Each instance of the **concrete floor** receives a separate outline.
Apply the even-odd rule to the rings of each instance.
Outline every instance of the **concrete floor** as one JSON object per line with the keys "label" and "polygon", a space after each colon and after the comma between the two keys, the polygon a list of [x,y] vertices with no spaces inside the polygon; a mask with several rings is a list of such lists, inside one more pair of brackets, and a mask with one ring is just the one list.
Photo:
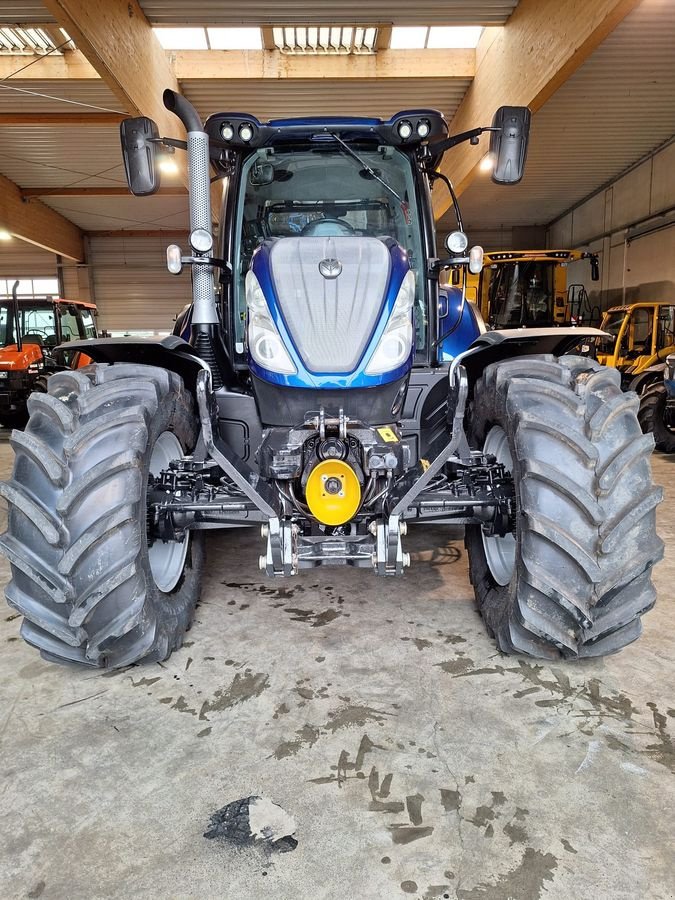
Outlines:
{"label": "concrete floor", "polygon": [[[675,600],[675,458],[655,457],[654,470],[668,497],[660,509],[660,530],[669,548],[655,575],[660,598],[638,643],[606,661],[548,666],[499,655],[474,609],[461,539],[438,529],[417,530],[408,540],[415,566],[403,580],[381,580],[361,572],[328,570],[281,583],[262,582],[256,568],[258,541],[243,533],[212,539],[203,599],[185,647],[167,662],[106,674],[66,669],[45,662],[18,638],[19,621],[7,608],[1,622],[3,800],[1,820],[2,898],[236,898],[240,900],[387,900],[398,897],[491,900],[554,898],[672,898],[675,894],[673,827]],[[211,814],[231,801],[257,793],[279,804],[297,820],[297,850],[273,855],[203,839]],[[9,470],[11,453],[5,438],[0,446],[0,476]],[[0,577],[5,584],[9,566],[2,560]]]}

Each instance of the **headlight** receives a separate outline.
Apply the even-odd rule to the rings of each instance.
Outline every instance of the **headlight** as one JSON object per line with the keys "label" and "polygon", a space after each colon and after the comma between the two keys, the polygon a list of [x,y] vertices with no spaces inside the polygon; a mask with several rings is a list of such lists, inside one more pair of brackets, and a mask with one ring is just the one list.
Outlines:
{"label": "headlight", "polygon": [[666,380],[675,380],[675,354],[669,354],[666,358],[666,364],[664,376]]}
{"label": "headlight", "polygon": [[247,143],[251,141],[254,135],[254,129],[249,123],[245,123],[240,126],[239,131],[239,136],[243,142]]}
{"label": "headlight", "polygon": [[455,231],[448,234],[445,241],[446,247],[449,253],[455,256],[459,256],[465,252],[468,246],[468,237],[463,231]]}
{"label": "headlight", "polygon": [[430,134],[431,128],[430,122],[427,120],[421,120],[417,126],[417,133],[420,138],[425,139]]}
{"label": "headlight", "polygon": [[415,295],[415,279],[413,271],[409,271],[403,280],[388,322],[384,332],[365,370],[368,375],[382,374],[400,367],[409,357],[412,349],[413,335],[412,312]]}
{"label": "headlight", "polygon": [[284,346],[277,328],[270,315],[269,308],[261,287],[255,275],[250,271],[246,274],[245,289],[248,314],[247,336],[249,351],[254,361],[265,369],[283,374],[294,374],[297,370]]}
{"label": "headlight", "polygon": [[402,120],[398,125],[397,129],[399,137],[403,140],[407,140],[411,136],[413,132],[413,127],[411,123],[406,120]]}

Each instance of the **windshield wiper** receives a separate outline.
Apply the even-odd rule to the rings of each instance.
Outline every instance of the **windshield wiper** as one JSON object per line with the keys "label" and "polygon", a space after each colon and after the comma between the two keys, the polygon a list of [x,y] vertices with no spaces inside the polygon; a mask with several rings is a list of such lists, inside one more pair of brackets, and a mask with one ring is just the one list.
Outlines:
{"label": "windshield wiper", "polygon": [[345,151],[350,156],[358,162],[365,170],[368,174],[376,180],[399,201],[402,206],[407,207],[407,203],[383,178],[344,141],[336,133],[329,133]]}

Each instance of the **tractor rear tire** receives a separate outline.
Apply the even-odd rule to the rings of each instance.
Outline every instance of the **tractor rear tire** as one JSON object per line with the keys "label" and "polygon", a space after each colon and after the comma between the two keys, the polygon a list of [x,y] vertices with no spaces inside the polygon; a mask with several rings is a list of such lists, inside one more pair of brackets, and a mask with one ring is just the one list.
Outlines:
{"label": "tractor rear tire", "polygon": [[12,579],[6,589],[7,603],[24,616],[21,635],[48,659],[116,669],[142,660],[163,660],[182,643],[198,598],[203,561],[203,536],[197,531],[182,545],[175,541],[156,552],[148,545],[146,500],[149,471],[166,467],[166,459],[193,450],[199,433],[192,399],[177,374],[143,364],[94,365],[49,377],[47,394],[33,393],[28,402],[30,417],[25,431],[12,433],[15,460],[12,478],[0,488],[9,505],[8,530],[0,539],[0,546],[11,563]]}
{"label": "tractor rear tire", "polygon": [[641,617],[654,603],[655,591],[651,581],[651,568],[663,556],[663,543],[655,532],[655,513],[663,491],[653,484],[649,459],[653,446],[652,437],[642,434],[637,418],[638,397],[621,391],[619,373],[584,357],[521,357],[488,366],[474,389],[471,442],[477,449],[492,448],[512,472],[515,491],[515,533],[506,537],[487,537],[478,525],[466,529],[470,574],[481,615],[501,651],[549,659],[593,657],[614,653],[641,635]]}
{"label": "tractor rear tire", "polygon": [[663,382],[658,382],[645,389],[641,396],[638,417],[642,430],[646,434],[651,433],[654,438],[656,450],[667,453],[675,453],[675,431],[666,426],[665,417],[665,410],[667,398],[667,392]]}

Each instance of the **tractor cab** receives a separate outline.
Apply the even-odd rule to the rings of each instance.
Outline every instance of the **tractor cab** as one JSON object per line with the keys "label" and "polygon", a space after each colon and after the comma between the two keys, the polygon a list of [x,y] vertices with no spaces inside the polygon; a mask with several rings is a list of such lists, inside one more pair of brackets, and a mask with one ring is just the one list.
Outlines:
{"label": "tractor cab", "polygon": [[629,381],[647,369],[662,361],[675,350],[675,303],[668,301],[654,301],[634,304],[612,308],[606,311],[601,326],[606,336],[597,339],[597,359],[601,364],[619,369]]}
{"label": "tractor cab", "polygon": [[[436,110],[407,110],[387,120],[368,118],[283,119],[262,123],[253,117],[219,113],[205,123],[211,145],[222,148],[216,167],[229,174],[230,189],[224,201],[222,256],[232,260],[232,280],[223,289],[223,306],[229,311],[227,327],[228,351],[236,369],[250,369],[261,393],[266,393],[262,381],[277,385],[319,388],[363,388],[400,380],[413,365],[425,366],[447,354],[447,347],[434,341],[440,315],[446,316],[445,326],[454,326],[446,295],[439,296],[437,272],[429,271],[428,260],[437,257],[433,224],[429,212],[429,145],[447,138],[447,123]],[[267,332],[247,341],[246,324],[257,295],[265,298],[270,318],[281,339],[277,345]],[[413,322],[382,338],[382,314],[393,310],[399,296],[399,314]],[[471,308],[463,306],[466,321],[463,350],[480,332]]]}
{"label": "tractor cab", "polygon": [[97,337],[94,315],[97,309],[93,304],[56,298],[22,298],[16,297],[0,299],[0,424],[11,425],[20,424],[25,416],[28,396],[34,391],[46,391],[46,378],[55,372],[68,368],[78,368],[92,362],[81,350],[70,350],[67,345],[72,342]]}
{"label": "tractor cab", "polygon": [[487,325],[495,329],[576,325],[598,326],[601,318],[600,308],[592,304],[582,284],[568,284],[567,269],[570,263],[582,260],[589,261],[591,281],[599,280],[598,255],[584,251],[562,250],[506,250],[485,253],[483,271],[468,278],[467,291],[469,299],[477,303]]}

